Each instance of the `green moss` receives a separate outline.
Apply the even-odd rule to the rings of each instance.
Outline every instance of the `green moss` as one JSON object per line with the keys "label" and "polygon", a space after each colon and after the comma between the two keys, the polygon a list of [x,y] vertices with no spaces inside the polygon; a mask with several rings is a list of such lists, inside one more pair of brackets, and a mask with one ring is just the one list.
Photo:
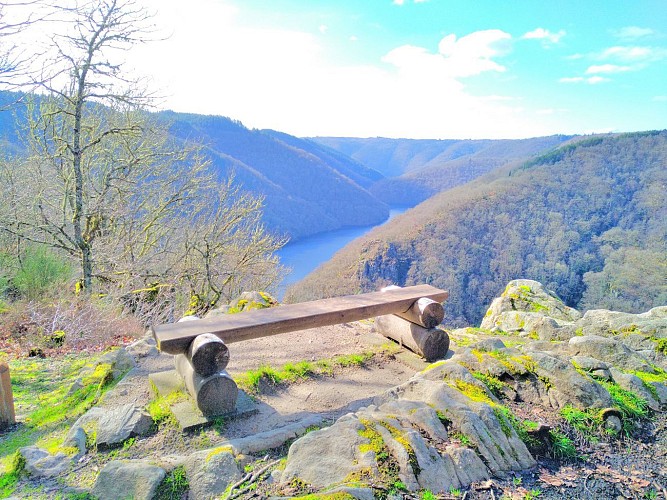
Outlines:
{"label": "green moss", "polygon": [[432,363],[423,370],[422,371],[421,373],[425,373],[445,364],[446,362],[445,360],[441,360],[433,363]]}
{"label": "green moss", "polygon": [[471,371],[472,375],[478,380],[485,384],[492,394],[497,397],[502,399],[504,396],[503,390],[507,388],[507,384],[506,384],[496,377],[491,375],[486,374],[476,371]]}
{"label": "green moss", "polygon": [[9,497],[15,489],[21,475],[25,468],[25,458],[17,451],[11,456],[9,470],[4,474],[0,475],[0,497],[3,498]]}
{"label": "green moss", "polygon": [[661,383],[667,385],[667,373],[659,368],[655,368],[655,373],[652,373],[640,371],[632,371],[626,372],[637,376],[641,380],[645,388],[651,393],[654,398],[659,401],[659,396],[657,390],[653,384],[654,383]]}
{"label": "green moss", "polygon": [[390,432],[392,436],[404,449],[408,455],[409,459],[409,463],[412,469],[414,476],[418,477],[421,472],[421,468],[420,467],[414,450],[407,439],[400,430],[396,428],[387,422],[381,422],[381,426],[382,425]]}
{"label": "green moss", "polygon": [[472,383],[466,382],[460,379],[456,379],[453,383],[449,383],[450,386],[455,388],[472,400],[477,402],[481,402],[489,404],[494,404],[492,400],[488,395],[484,388]]}
{"label": "green moss", "polygon": [[[399,480],[398,474],[400,469],[398,464],[386,445],[380,434],[375,428],[373,422],[362,418],[360,422],[364,425],[364,429],[358,431],[359,435],[368,440],[368,443],[360,445],[360,451],[363,453],[370,451],[374,453],[380,475],[381,484],[392,484]],[[374,492],[376,498],[386,498],[387,494],[386,490],[376,490]]]}
{"label": "green moss", "polygon": [[667,338],[664,338],[660,339],[654,340],[655,344],[655,351],[664,355],[667,355]]}
{"label": "green moss", "polygon": [[505,413],[512,413],[506,408],[499,405],[492,408],[500,424],[501,428],[503,432],[507,437],[511,437],[512,433],[512,426],[509,420]]}
{"label": "green moss", "polygon": [[39,442],[46,443],[54,451],[61,441],[68,424],[91,408],[113,384],[113,373],[111,365],[107,363],[97,363],[86,354],[57,359],[40,359],[14,360],[9,363],[11,372],[13,394],[18,413],[25,414],[24,425],[3,436],[1,467],[6,471],[10,468],[9,458],[18,448]]}
{"label": "green moss", "polygon": [[531,311],[537,313],[546,312],[550,311],[548,307],[536,302],[532,302],[531,305]]}
{"label": "green moss", "polygon": [[484,358],[484,353],[481,351],[477,349],[472,349],[471,352],[476,358],[479,363],[482,363]]}

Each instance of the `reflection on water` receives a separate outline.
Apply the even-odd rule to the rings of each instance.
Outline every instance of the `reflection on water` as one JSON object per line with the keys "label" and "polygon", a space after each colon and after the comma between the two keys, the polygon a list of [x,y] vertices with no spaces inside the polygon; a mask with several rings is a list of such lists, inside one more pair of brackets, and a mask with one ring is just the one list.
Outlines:
{"label": "reflection on water", "polygon": [[[303,278],[318,266],[332,257],[337,251],[356,238],[368,232],[376,226],[364,226],[337,230],[318,234],[286,245],[277,253],[283,265],[293,270],[287,275],[278,287],[277,298],[281,301],[287,287]],[[409,208],[392,208],[386,222],[395,216],[404,212]]]}

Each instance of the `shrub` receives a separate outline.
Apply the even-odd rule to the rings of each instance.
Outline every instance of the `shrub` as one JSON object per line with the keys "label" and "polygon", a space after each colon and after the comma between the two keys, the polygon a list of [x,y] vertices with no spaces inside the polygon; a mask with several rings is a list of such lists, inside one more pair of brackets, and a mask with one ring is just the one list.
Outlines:
{"label": "shrub", "polygon": [[47,295],[52,295],[52,290],[70,279],[74,273],[70,264],[44,247],[31,247],[26,252],[20,266],[11,280],[14,287],[21,297],[32,299],[37,299]]}

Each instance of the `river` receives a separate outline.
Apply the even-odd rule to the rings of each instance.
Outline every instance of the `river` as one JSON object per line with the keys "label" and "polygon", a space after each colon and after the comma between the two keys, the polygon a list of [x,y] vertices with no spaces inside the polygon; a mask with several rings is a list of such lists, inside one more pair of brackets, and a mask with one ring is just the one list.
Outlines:
{"label": "river", "polygon": [[380,224],[373,226],[367,226],[347,228],[322,233],[309,237],[301,239],[293,243],[289,243],[277,252],[283,266],[291,268],[291,271],[278,286],[277,295],[278,300],[282,300],[284,294],[287,287],[303,278],[321,264],[328,260],[340,249],[353,240],[365,234],[374,228],[387,222],[397,215],[404,213],[409,208],[405,207],[390,208],[389,218]]}

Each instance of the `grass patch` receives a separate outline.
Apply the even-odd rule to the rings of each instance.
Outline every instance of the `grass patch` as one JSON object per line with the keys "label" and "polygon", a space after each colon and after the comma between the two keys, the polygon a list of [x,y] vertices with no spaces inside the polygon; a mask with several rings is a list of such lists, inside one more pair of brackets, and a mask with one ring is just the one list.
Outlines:
{"label": "grass patch", "polygon": [[645,418],[649,416],[648,402],[633,392],[624,389],[615,383],[601,380],[597,382],[602,385],[609,393],[615,405],[621,412],[623,416],[624,425],[624,430],[632,430],[625,428],[626,421],[630,422],[633,420]]}
{"label": "grass patch", "polygon": [[581,410],[570,405],[567,405],[560,410],[560,414],[566,422],[588,439],[590,441],[595,441],[598,439],[595,435],[596,431],[599,430],[603,423],[602,417],[600,411],[595,409],[591,409]]}
{"label": "grass patch", "polygon": [[573,441],[562,432],[556,429],[551,429],[549,433],[552,443],[552,452],[554,457],[560,459],[575,459],[578,455]]}
{"label": "grass patch", "polygon": [[56,443],[62,440],[66,426],[95,405],[103,393],[114,385],[112,366],[108,363],[98,363],[91,361],[88,353],[61,359],[22,359],[10,361],[11,378],[17,413],[26,415],[23,423],[15,430],[4,435],[0,447],[0,465],[2,470],[11,471],[11,457],[19,448],[38,443],[46,443],[50,450],[58,449]]}
{"label": "grass patch", "polygon": [[15,489],[21,475],[25,467],[25,458],[17,452],[15,452],[11,457],[9,468],[6,473],[0,475],[0,498],[5,498],[10,496]]}
{"label": "grass patch", "polygon": [[175,468],[170,472],[166,476],[158,488],[158,489],[154,498],[157,500],[180,500],[189,489],[189,485],[184,466],[181,465]]}
{"label": "grass patch", "polygon": [[320,375],[331,376],[336,368],[362,367],[378,353],[370,352],[365,352],[360,354],[351,354],[338,356],[330,359],[319,360],[315,362],[302,361],[298,363],[287,363],[281,369],[274,368],[267,364],[261,366],[255,370],[250,370],[240,375],[235,378],[238,385],[248,392],[259,393],[261,384],[266,383],[274,386],[293,383]]}

